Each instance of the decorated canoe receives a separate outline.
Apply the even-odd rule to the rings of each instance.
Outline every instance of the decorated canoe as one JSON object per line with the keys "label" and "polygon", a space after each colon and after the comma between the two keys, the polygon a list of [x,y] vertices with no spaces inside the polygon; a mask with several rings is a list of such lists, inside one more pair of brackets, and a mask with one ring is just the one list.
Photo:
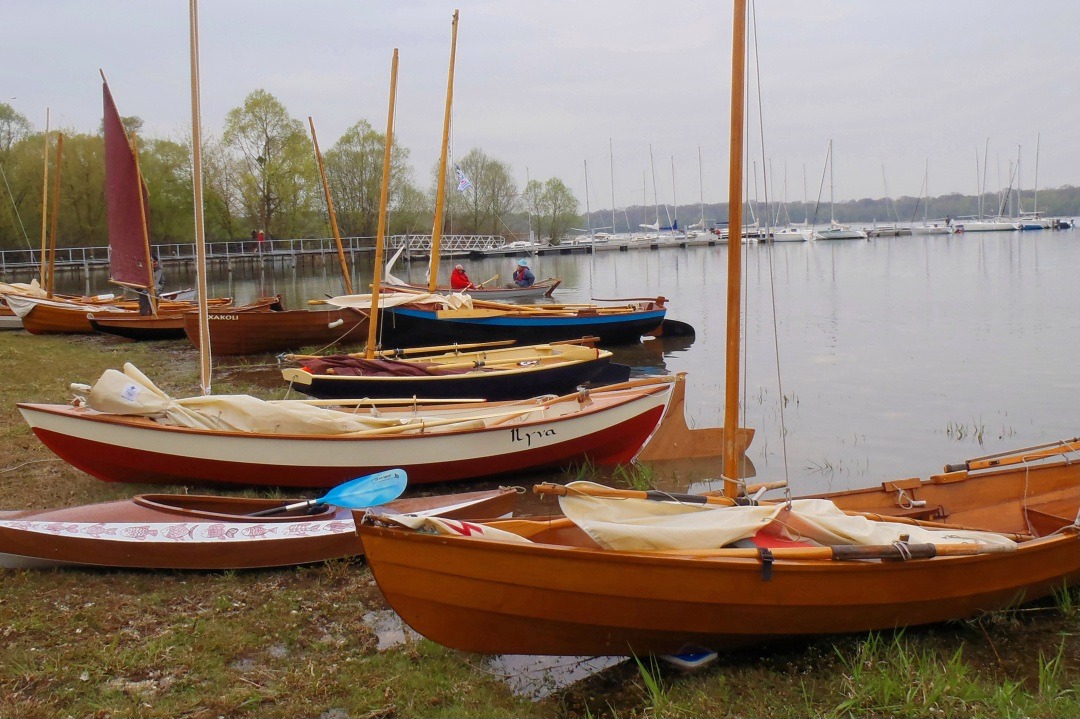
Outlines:
{"label": "decorated canoe", "polygon": [[[179,494],[144,494],[123,500],[57,509],[0,512],[0,568],[35,568],[64,566],[218,570],[289,566],[362,555],[350,509],[320,504],[310,513],[300,510],[266,516],[254,516],[279,507],[290,500]],[[376,510],[462,518],[486,518],[502,516],[512,511],[517,493],[509,488],[456,494],[397,499]]]}

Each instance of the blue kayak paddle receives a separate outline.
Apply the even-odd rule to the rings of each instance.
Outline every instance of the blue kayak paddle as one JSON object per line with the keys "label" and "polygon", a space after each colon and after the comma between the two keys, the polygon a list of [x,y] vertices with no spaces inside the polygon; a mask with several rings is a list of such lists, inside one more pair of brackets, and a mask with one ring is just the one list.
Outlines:
{"label": "blue kayak paddle", "polygon": [[322,504],[328,504],[351,509],[359,509],[384,504],[397,498],[403,493],[407,484],[407,473],[401,469],[389,469],[381,472],[353,479],[335,487],[322,497],[280,506],[249,514],[248,516],[266,516],[306,509]]}

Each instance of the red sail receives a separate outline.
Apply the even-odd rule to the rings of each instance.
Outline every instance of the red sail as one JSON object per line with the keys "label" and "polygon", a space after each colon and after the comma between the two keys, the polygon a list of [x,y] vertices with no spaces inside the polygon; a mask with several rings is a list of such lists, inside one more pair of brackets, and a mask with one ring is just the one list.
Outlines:
{"label": "red sail", "polygon": [[152,269],[149,264],[146,228],[144,213],[148,212],[148,196],[138,171],[136,159],[107,83],[103,83],[104,109],[105,184],[104,190],[108,219],[111,278],[114,282],[146,288],[152,286]]}

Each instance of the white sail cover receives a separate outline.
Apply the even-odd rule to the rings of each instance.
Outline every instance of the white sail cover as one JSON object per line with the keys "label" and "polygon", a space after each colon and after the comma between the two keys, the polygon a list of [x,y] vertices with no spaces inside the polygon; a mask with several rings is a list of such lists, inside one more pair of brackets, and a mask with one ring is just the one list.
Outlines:
{"label": "white sail cover", "polygon": [[[43,305],[58,308],[82,311],[89,313],[126,312],[130,311],[113,305],[103,304],[92,304],[44,299],[46,298],[12,293],[4,295],[7,304],[18,317],[26,317],[36,306]],[[109,295],[102,298],[110,298],[113,296]]]}
{"label": "white sail cover", "polygon": [[73,390],[84,398],[89,408],[104,413],[150,417],[162,423],[192,428],[273,434],[340,435],[378,428],[399,426],[408,423],[400,419],[373,417],[314,406],[300,401],[280,403],[266,401],[247,395],[213,395],[174,399],[160,389],[133,365],[126,363],[123,372],[107,369],[87,394],[85,385],[73,385]]}
{"label": "white sail cover", "polygon": [[[404,292],[395,291],[379,295],[379,308],[394,307],[405,304],[414,304],[431,305],[449,309],[473,309],[472,299],[468,294],[452,293],[446,295]],[[371,307],[371,294],[349,295],[337,296],[326,300],[327,304],[338,307],[365,310]]]}
{"label": "white sail cover", "polygon": [[[989,532],[932,529],[906,524],[875,521],[859,516],[848,516],[831,501],[818,499],[794,500],[790,503],[744,507],[731,507],[719,505],[683,504],[642,499],[614,499],[571,493],[560,498],[560,507],[565,514],[603,548],[627,551],[698,549],[718,549],[742,539],[749,539],[761,529],[786,539],[808,541],[823,545],[887,545],[899,541],[900,535],[907,535],[910,543],[975,543],[1015,549],[1015,542],[1001,535]],[[591,483],[575,482],[567,485],[569,489],[579,488],[586,492]]]}
{"label": "white sail cover", "polygon": [[12,294],[43,298],[47,297],[47,293],[40,285],[38,279],[32,279],[30,283],[10,283],[0,282],[0,294]]}

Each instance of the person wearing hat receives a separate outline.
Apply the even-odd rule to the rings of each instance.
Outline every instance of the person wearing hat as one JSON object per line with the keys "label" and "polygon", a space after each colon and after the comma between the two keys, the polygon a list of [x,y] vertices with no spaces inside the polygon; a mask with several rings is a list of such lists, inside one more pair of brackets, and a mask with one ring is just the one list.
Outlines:
{"label": "person wearing hat", "polygon": [[[164,272],[157,254],[154,252],[151,256],[153,289],[155,297],[159,297],[164,288],[165,280]],[[149,315],[153,314],[153,308],[150,293],[150,287],[145,290],[140,292],[138,298],[140,315]]]}
{"label": "person wearing hat", "polygon": [[535,277],[528,266],[527,260],[523,258],[518,260],[517,265],[518,265],[513,274],[513,282],[515,286],[524,288],[531,287],[535,282]]}
{"label": "person wearing hat", "polygon": [[461,264],[457,264],[452,272],[450,279],[450,285],[453,290],[466,290],[476,288],[476,285],[473,284]]}

